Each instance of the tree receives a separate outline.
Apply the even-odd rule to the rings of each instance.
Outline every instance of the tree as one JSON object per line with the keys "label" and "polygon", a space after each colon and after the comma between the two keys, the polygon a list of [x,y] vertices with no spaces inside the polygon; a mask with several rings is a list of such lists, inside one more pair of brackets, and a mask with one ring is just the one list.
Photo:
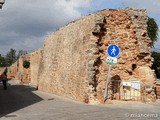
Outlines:
{"label": "tree", "polygon": [[154,59],[153,66],[152,64],[152,69],[154,69],[157,77],[160,78],[160,53],[154,52],[152,52],[152,56]]}
{"label": "tree", "polygon": [[6,67],[6,64],[5,57],[3,57],[0,53],[0,67]]}
{"label": "tree", "polygon": [[6,65],[6,66],[10,66],[11,65],[15,62],[16,62],[17,58],[16,54],[16,50],[11,48],[9,52],[7,54],[5,59],[7,64]]}
{"label": "tree", "polygon": [[17,55],[17,59],[19,59],[20,56],[27,54],[28,53],[24,50],[19,50]]}
{"label": "tree", "polygon": [[30,62],[26,60],[24,61],[23,62],[23,67],[27,69],[28,68],[30,67]]}
{"label": "tree", "polygon": [[19,50],[18,53],[19,54],[16,54],[16,50],[11,48],[10,51],[5,55],[7,56],[2,56],[0,53],[0,67],[6,67],[10,66],[19,59],[20,56],[23,55],[27,54],[27,52],[23,50]]}
{"label": "tree", "polygon": [[151,45],[152,47],[154,44],[155,41],[156,43],[158,36],[158,29],[159,29],[157,24],[155,20],[152,18],[148,18],[147,25],[147,31],[148,35],[152,42]]}

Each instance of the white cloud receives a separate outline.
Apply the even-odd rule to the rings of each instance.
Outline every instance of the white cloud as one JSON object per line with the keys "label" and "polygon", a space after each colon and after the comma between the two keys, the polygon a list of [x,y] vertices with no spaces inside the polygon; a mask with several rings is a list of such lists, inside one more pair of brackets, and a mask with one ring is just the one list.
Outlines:
{"label": "white cloud", "polygon": [[[104,8],[105,4],[107,4],[111,3],[111,6],[114,2],[106,2],[110,0],[98,0],[100,1],[92,0],[6,0],[2,10],[0,10],[0,53],[6,53],[10,48],[27,50],[40,48],[44,37],[48,32],[52,32],[62,26],[75,19],[80,17],[81,15],[82,9],[86,8],[95,9],[95,7],[97,7],[101,8],[101,4]],[[158,19],[158,15],[160,15],[160,10],[159,12],[160,4],[159,0],[123,0],[126,6],[132,6],[140,8],[147,8],[147,11],[156,13]],[[115,1],[115,5],[116,4],[116,0]],[[92,1],[92,6],[91,4]]]}
{"label": "white cloud", "polygon": [[48,32],[52,32],[58,28],[75,19],[80,17],[81,16],[80,9],[82,8],[89,7],[91,1],[89,0],[37,0],[7,0],[3,6],[3,8],[0,12],[0,44],[0,53],[6,53],[10,48],[19,49],[36,49],[40,47],[43,40],[43,38]]}

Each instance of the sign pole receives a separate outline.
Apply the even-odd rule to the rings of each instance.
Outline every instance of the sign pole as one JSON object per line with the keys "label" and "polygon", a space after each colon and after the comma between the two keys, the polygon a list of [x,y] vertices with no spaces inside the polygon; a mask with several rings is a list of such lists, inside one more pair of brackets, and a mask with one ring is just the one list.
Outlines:
{"label": "sign pole", "polygon": [[106,51],[108,53],[109,57],[107,57],[106,62],[108,65],[109,63],[108,74],[107,75],[105,88],[104,95],[104,101],[105,103],[106,99],[108,99],[108,86],[110,75],[110,73],[112,65],[117,63],[117,58],[116,58],[119,54],[120,50],[118,46],[114,44],[110,44],[112,45],[109,45]]}
{"label": "sign pole", "polygon": [[107,75],[105,88],[104,95],[104,101],[107,99],[108,95],[108,84],[110,76],[110,73],[112,65],[109,65],[108,74]]}

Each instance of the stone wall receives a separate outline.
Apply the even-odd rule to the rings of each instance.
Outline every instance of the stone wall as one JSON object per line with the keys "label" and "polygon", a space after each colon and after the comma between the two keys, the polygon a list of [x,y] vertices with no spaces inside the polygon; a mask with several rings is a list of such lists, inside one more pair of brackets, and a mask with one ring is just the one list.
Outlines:
{"label": "stone wall", "polygon": [[157,99],[160,99],[160,82],[159,78],[156,82],[156,95]]}
{"label": "stone wall", "polygon": [[[20,58],[13,64],[8,68],[8,77],[16,78],[17,79],[21,80],[22,83],[28,83],[26,84],[30,83],[32,85],[37,86],[38,82],[38,76],[39,66],[40,66],[39,64],[41,60],[41,49],[40,49],[38,50],[37,50],[31,53],[24,55],[20,56]],[[26,69],[26,68],[23,67],[23,62],[26,60],[30,62],[30,67]],[[21,75],[20,73],[21,71]]]}
{"label": "stone wall", "polygon": [[41,49],[37,50],[31,53],[30,56],[30,73],[31,79],[30,84],[36,86],[37,88],[38,82],[38,75],[39,69],[41,58],[42,57],[41,54]]}
{"label": "stone wall", "polygon": [[30,54],[25,54],[27,55],[23,55],[19,58],[18,63],[18,72],[16,73],[21,72],[22,72],[21,76],[20,74],[17,74],[18,78],[20,79],[22,83],[30,83],[30,68],[27,68],[27,69],[23,67],[23,63],[25,60],[30,61]]}
{"label": "stone wall", "polygon": [[88,17],[84,17],[78,20],[71,23],[48,36],[46,38],[43,45],[42,58],[41,65],[40,63],[39,82],[38,89],[43,91],[65,96],[78,100],[86,102],[88,101],[88,98],[86,88],[86,82],[88,82],[89,78],[88,79],[89,72],[87,72],[91,70],[89,70],[88,61],[92,62],[89,57],[86,53],[89,50],[88,45],[93,42],[95,41],[90,39],[90,37],[95,24],[93,20],[95,19],[95,15],[93,14]]}
{"label": "stone wall", "polygon": [[[101,19],[101,20],[97,25],[95,30],[93,36],[97,36],[98,41],[99,53],[99,58],[95,63],[97,64],[94,68],[96,67],[96,79],[95,77],[96,84],[94,83],[93,85],[94,87],[92,91],[96,91],[95,93],[91,93],[93,94],[92,99],[94,99],[98,97],[98,101],[103,99],[104,88],[106,81],[106,75],[108,70],[108,66],[105,61],[108,55],[106,53],[107,46],[110,44],[117,44],[120,48],[120,54],[118,57],[118,64],[112,66],[111,75],[111,80],[126,80],[124,81],[136,80],[136,79],[141,81],[141,84],[145,82],[145,86],[149,86],[151,89],[154,85],[154,79],[155,81],[154,72],[150,68],[152,64],[153,59],[151,58],[150,43],[151,42],[147,34],[147,24],[146,26],[147,18],[146,11],[144,10],[136,10],[130,8],[122,10],[116,11],[118,10],[112,10],[108,11],[108,10],[101,11],[102,14],[104,19]],[[109,94],[108,98],[112,98],[112,92],[110,87],[109,89]]]}
{"label": "stone wall", "polygon": [[20,56],[20,58],[13,64],[9,67],[8,68],[8,77],[15,78],[21,80],[22,83],[30,83],[30,69],[27,69],[23,67],[23,61],[28,60],[26,61],[30,61],[30,56],[31,55],[28,54]]}
{"label": "stone wall", "polygon": [[[154,73],[150,68],[152,64],[153,59],[151,57],[150,44],[151,42],[147,34],[147,15],[145,10],[135,10],[131,8],[126,9],[116,10],[105,10],[99,11],[95,13],[81,18],[61,28],[57,31],[48,35],[45,39],[42,50],[42,59],[40,65],[39,75],[38,80],[39,80],[38,89],[43,91],[65,96],[78,100],[89,103],[98,103],[103,101],[103,96],[106,79],[106,77],[108,70],[108,66],[105,61],[107,57],[106,51],[107,47],[111,44],[117,44],[120,48],[120,54],[118,58],[118,63],[112,67],[111,74],[111,79],[124,80],[128,81],[133,79],[137,79],[144,83],[152,89],[155,80]],[[110,87],[108,99],[112,99],[112,92]]]}
{"label": "stone wall", "polygon": [[10,78],[17,78],[17,74],[18,66],[18,61],[16,61],[16,62],[9,67],[8,66],[8,71],[7,76]]}
{"label": "stone wall", "polygon": [[[117,44],[120,48],[120,54],[118,57],[118,62],[116,65],[112,65],[111,74],[111,78],[109,83],[108,94],[108,99],[113,99],[113,86],[111,82],[112,80],[123,81],[139,80],[141,83],[141,96],[145,96],[145,101],[149,101],[153,99],[155,95],[153,90],[154,86],[154,82],[155,78],[154,73],[150,68],[152,64],[153,60],[151,56],[150,45],[151,42],[147,34],[147,15],[145,10],[137,10],[130,8],[115,10],[114,9],[98,11],[98,12],[83,17],[77,20],[72,22],[47,36],[44,41],[42,48],[36,51],[21,57],[17,62],[10,67],[11,74],[16,74],[17,77],[17,71],[23,71],[22,80],[23,82],[38,86],[38,90],[52,93],[68,97],[77,100],[88,103],[102,103],[108,69],[108,65],[106,63],[106,59],[108,56],[106,52],[107,47],[111,44]],[[30,60],[30,69],[25,70],[22,65],[22,64],[25,59]],[[119,90],[119,87],[115,88]]]}

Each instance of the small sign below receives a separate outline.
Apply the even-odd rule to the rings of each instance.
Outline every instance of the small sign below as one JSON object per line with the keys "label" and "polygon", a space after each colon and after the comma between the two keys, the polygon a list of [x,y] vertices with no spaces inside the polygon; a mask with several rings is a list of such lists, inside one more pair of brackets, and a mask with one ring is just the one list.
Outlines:
{"label": "small sign below", "polygon": [[131,82],[127,81],[122,81],[122,85],[125,86],[131,86]]}
{"label": "small sign below", "polygon": [[131,80],[131,85],[132,89],[139,90],[140,90],[140,81],[138,80],[133,80],[132,82]]}
{"label": "small sign below", "polygon": [[108,64],[112,65],[117,63],[117,58],[115,57],[107,57],[106,62]]}

